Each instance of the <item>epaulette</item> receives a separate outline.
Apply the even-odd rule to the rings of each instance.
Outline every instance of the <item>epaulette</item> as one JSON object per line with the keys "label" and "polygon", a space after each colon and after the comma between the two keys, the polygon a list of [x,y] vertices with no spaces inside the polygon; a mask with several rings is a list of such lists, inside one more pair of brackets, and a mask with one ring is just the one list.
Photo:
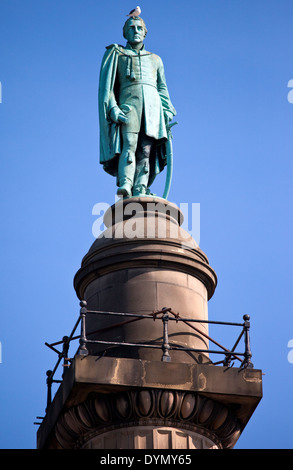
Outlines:
{"label": "epaulette", "polygon": [[112,44],[108,46],[106,46],[106,49],[109,49],[114,47],[119,48],[125,49],[123,48],[125,47],[119,44],[114,44],[116,43]]}

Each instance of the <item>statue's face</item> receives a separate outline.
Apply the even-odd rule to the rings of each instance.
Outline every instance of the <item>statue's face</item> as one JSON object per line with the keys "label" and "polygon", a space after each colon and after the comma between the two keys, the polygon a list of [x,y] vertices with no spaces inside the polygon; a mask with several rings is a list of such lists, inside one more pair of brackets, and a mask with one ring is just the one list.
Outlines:
{"label": "statue's face", "polygon": [[126,33],[126,37],[129,43],[132,44],[137,44],[143,42],[143,40],[145,36],[145,32],[144,27],[141,21],[139,20],[134,20],[132,19],[129,23],[128,28]]}

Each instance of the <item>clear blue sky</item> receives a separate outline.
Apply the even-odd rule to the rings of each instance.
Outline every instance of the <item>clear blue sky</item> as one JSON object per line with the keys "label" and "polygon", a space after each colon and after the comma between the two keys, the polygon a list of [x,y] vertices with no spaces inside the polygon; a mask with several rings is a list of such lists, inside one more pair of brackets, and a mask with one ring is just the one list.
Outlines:
{"label": "clear blue sky", "polygon": [[[292,218],[293,174],[292,151],[293,104],[288,101],[288,81],[293,78],[293,4],[291,0],[186,0],[184,4],[171,0],[151,1],[140,3],[148,31],[145,48],[162,56],[170,93],[179,124],[174,130],[174,175],[169,199],[176,203],[201,203],[201,246],[218,276],[218,287],[209,304],[210,320],[242,321],[243,313],[251,314],[251,338],[254,366],[263,370],[264,396],[238,443],[237,448],[292,448],[292,428],[293,364],[288,361],[288,341],[293,338],[292,301]],[[46,370],[53,367],[57,358],[43,343],[57,341],[70,332],[78,316],[79,304],[73,286],[73,277],[92,242],[93,206],[98,202],[114,203],[115,183],[99,166],[97,95],[99,69],[105,46],[115,42],[123,44],[122,29],[125,17],[134,4],[120,1],[104,2],[93,0],[0,0],[0,81],[2,85],[2,102],[0,106],[1,203],[1,301],[0,338],[2,353],[0,368],[0,448],[36,448],[36,416],[43,416],[46,403]],[[216,339],[229,348],[234,342],[235,336],[225,332]],[[160,195],[164,182],[164,178],[157,180],[156,192]]]}

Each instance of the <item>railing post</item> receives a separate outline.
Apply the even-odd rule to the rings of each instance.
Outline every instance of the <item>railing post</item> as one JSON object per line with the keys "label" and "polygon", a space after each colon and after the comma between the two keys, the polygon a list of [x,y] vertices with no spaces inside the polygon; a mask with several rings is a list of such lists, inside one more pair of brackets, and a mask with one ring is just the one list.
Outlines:
{"label": "railing post", "polygon": [[64,370],[62,374],[62,378],[64,378],[65,370],[68,366],[69,367],[68,355],[69,347],[69,338],[68,336],[64,336],[62,340],[63,340],[63,352],[62,350],[63,364]]}
{"label": "railing post", "polygon": [[163,343],[162,347],[163,351],[162,361],[165,362],[170,362],[171,358],[169,354],[170,347],[168,337],[168,325],[169,315],[167,309],[163,308],[162,311],[164,312],[163,315],[162,319],[163,323]]}
{"label": "railing post", "polygon": [[87,303],[86,301],[82,301],[80,302],[81,310],[80,308],[81,326],[81,330],[80,345],[78,354],[81,355],[86,356],[88,355],[88,351],[86,345],[87,341],[86,334],[86,329],[85,322],[87,310],[86,305],[87,307]]}
{"label": "railing post", "polygon": [[250,316],[246,314],[246,315],[243,316],[244,321],[244,325],[245,345],[245,352],[244,356],[245,358],[242,364],[245,367],[249,368],[253,368],[253,364],[251,360],[252,355],[250,347],[250,337],[249,333],[250,329]]}
{"label": "railing post", "polygon": [[47,388],[47,404],[46,409],[46,413],[51,403],[52,399],[52,370],[47,370],[46,374],[47,378],[46,380]]}

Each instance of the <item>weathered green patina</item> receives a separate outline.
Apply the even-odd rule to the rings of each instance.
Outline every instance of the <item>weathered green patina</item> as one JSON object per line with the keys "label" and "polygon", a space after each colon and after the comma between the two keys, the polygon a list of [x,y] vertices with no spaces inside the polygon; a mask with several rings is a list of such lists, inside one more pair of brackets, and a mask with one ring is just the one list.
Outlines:
{"label": "weathered green patina", "polygon": [[99,90],[100,153],[100,161],[105,171],[116,178],[118,189],[117,194],[122,197],[138,196],[152,194],[149,189],[157,174],[163,170],[169,159],[169,165],[166,185],[163,197],[167,198],[167,194],[170,186],[172,163],[172,152],[170,122],[176,113],[170,99],[165,78],[163,63],[160,57],[153,53],[146,51],[143,43],[147,30],[141,17],[127,19],[123,29],[123,34],[127,41],[126,47],[116,44],[108,46],[102,61],[100,73]]}

